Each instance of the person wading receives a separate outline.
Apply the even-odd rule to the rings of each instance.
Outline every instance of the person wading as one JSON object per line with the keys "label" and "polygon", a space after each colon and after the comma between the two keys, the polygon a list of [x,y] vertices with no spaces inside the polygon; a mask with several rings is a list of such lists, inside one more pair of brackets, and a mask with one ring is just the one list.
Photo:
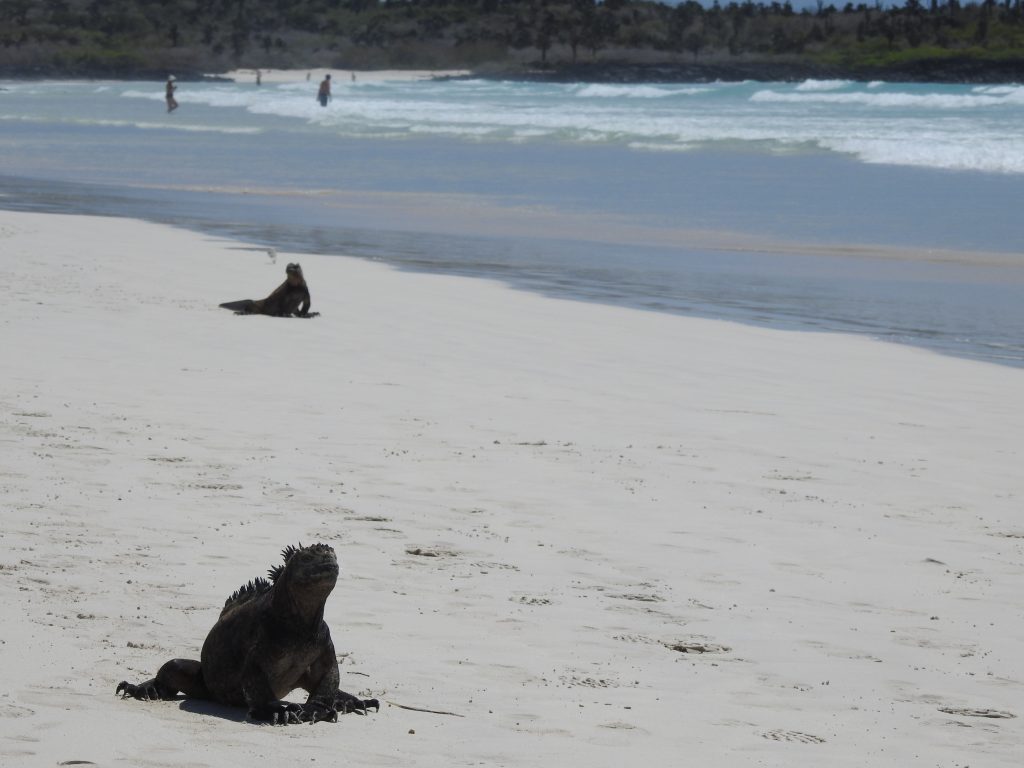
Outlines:
{"label": "person wading", "polygon": [[173,111],[178,107],[178,103],[176,100],[174,95],[177,87],[176,84],[176,79],[174,75],[169,75],[166,85],[166,92],[167,112],[169,113]]}
{"label": "person wading", "polygon": [[317,98],[322,107],[326,107],[328,103],[332,98],[331,91],[331,75],[327,74],[322,82],[320,83]]}

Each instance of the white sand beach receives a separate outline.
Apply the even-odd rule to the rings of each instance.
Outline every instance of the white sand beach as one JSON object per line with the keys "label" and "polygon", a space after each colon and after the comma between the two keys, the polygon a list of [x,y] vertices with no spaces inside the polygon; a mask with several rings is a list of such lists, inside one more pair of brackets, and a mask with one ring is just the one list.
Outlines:
{"label": "white sand beach", "polygon": [[[860,338],[780,331],[540,297],[481,280],[409,273],[341,256],[281,254],[158,225],[126,220],[0,212],[0,276],[9,293],[0,307],[3,384],[0,393],[0,765],[233,766],[244,765],[483,766],[1019,766],[1024,755],[1024,372]],[[380,713],[278,729],[244,722],[244,712],[191,702],[138,702],[113,695],[119,680],[142,681],[170,657],[195,658],[227,595],[277,562],[284,545],[318,541],[333,545],[344,568],[326,613],[342,663],[342,688],[382,700]],[[218,302],[266,296],[300,260],[321,317],[307,321],[232,316]],[[454,712],[462,717],[404,710],[383,702]]]}

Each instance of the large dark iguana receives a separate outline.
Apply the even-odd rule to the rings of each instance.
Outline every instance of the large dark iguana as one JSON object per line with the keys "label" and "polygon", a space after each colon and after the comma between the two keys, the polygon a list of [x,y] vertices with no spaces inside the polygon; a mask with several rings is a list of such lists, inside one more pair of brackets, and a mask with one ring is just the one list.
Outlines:
{"label": "large dark iguana", "polygon": [[[270,580],[258,578],[239,589],[226,601],[220,616],[203,643],[200,661],[176,658],[165,663],[153,679],[135,685],[122,680],[115,693],[143,700],[176,698],[180,691],[187,697],[209,700],[228,705],[247,706],[250,720],[279,724],[336,720],[339,713],[357,711],[364,714],[370,706],[380,710],[377,699],[363,700],[339,689],[339,666],[328,627],[323,618],[325,601],[335,586],[340,571],[333,548],[322,543],[307,547],[287,547],[282,553],[285,563],[269,570]],[[286,702],[282,698],[298,687],[310,694],[304,704]]]}

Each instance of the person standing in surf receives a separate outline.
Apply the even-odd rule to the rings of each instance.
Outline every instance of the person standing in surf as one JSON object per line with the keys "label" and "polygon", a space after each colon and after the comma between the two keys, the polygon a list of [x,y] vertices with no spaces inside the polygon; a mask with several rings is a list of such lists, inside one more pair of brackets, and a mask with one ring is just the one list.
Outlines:
{"label": "person standing in surf", "polygon": [[167,112],[169,113],[173,111],[178,107],[178,103],[175,98],[174,94],[177,87],[175,83],[176,79],[174,75],[169,75],[166,85],[166,92]]}
{"label": "person standing in surf", "polygon": [[327,74],[322,82],[320,83],[317,98],[322,107],[326,107],[328,103],[332,98],[331,91],[331,75]]}

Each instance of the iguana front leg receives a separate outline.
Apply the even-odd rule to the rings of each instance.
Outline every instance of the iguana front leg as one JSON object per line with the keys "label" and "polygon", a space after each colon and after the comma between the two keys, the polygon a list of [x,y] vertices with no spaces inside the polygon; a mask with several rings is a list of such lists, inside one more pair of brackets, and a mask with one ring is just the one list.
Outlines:
{"label": "iguana front leg", "polygon": [[243,673],[242,688],[243,695],[248,707],[248,718],[255,722],[263,722],[272,725],[282,725],[297,724],[302,722],[303,705],[277,699],[269,684],[266,674],[257,666],[249,664]]}
{"label": "iguana front leg", "polygon": [[368,708],[372,707],[379,711],[379,703],[375,699],[363,700],[339,689],[340,677],[336,653],[328,631],[326,631],[321,653],[304,675],[299,685],[310,693],[306,706],[308,710],[307,719],[312,722],[326,719],[336,722],[338,714],[345,714],[351,712],[366,714]]}

